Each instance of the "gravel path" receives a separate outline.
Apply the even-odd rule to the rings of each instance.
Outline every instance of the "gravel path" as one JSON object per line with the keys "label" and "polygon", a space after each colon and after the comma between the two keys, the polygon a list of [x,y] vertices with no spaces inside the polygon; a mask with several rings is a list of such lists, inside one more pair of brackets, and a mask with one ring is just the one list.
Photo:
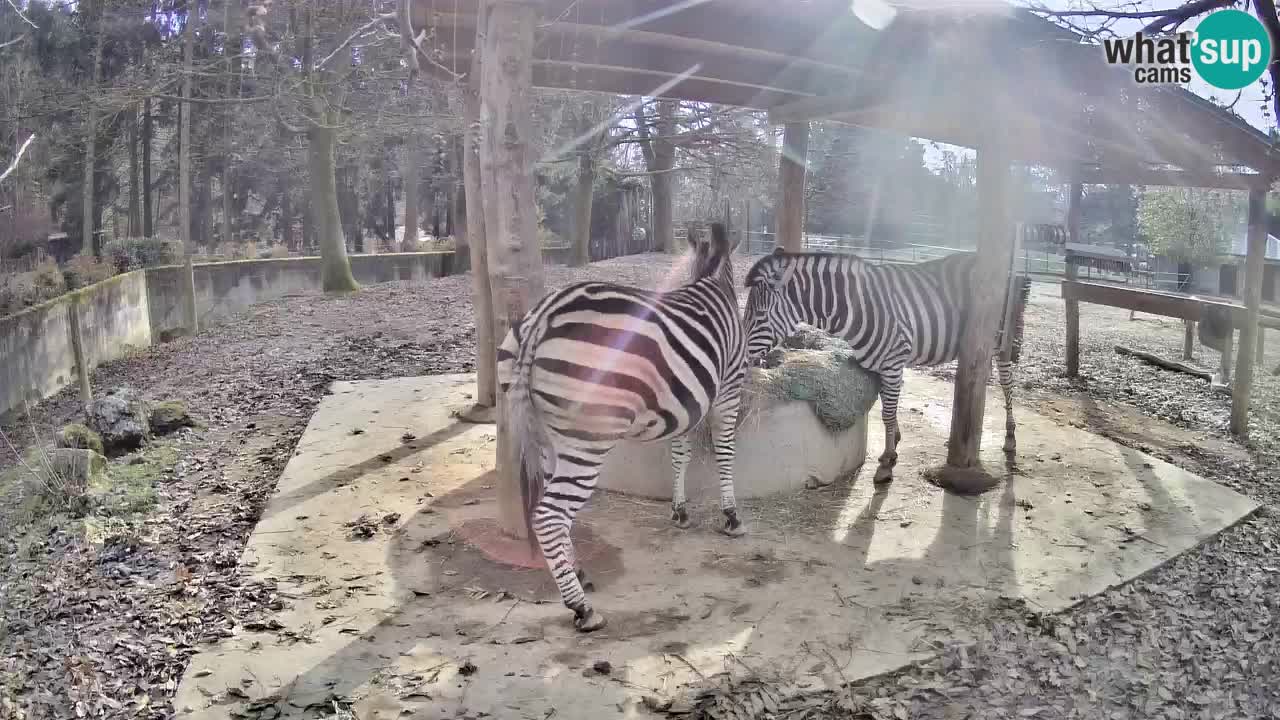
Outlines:
{"label": "gravel path", "polygon": [[[472,371],[474,331],[468,275],[417,285],[387,283],[344,298],[303,294],[256,306],[233,324],[157,347],[94,371],[95,388],[131,385],[153,399],[183,398],[206,425],[181,437],[182,460],[164,483],[156,512],[91,544],[69,527],[42,527],[40,536],[0,529],[0,716],[7,719],[4,697],[33,719],[84,713],[94,717],[171,717],[169,699],[189,656],[236,624],[253,623],[288,601],[269,587],[244,584],[235,573],[239,552],[328,381]],[[1222,439],[1230,402],[1194,378],[1157,370],[1112,352],[1113,344],[1126,344],[1176,357],[1181,349],[1182,323],[1084,305],[1081,382],[1062,379],[1063,310],[1056,285],[1036,284],[1028,313],[1026,347],[1019,377],[1021,400],[1070,419],[1077,398],[1092,398],[1100,409],[1078,421],[1268,503],[1261,513],[1142,579],[1088,601],[1066,614],[1044,618],[1015,605],[994,609],[981,643],[948,649],[939,660],[899,674],[862,683],[845,696],[809,696],[785,701],[795,717],[940,718],[974,717],[1189,718],[1280,717],[1280,696],[1273,681],[1280,651],[1271,619],[1280,612],[1277,424],[1280,420],[1280,381],[1264,372],[1256,378],[1253,444],[1245,449]],[[548,288],[583,279],[606,279],[653,287],[678,281],[681,272],[664,256],[639,256],[602,262],[583,270],[547,267]],[[20,448],[75,415],[76,397],[68,390],[5,429]],[[730,718],[706,702],[696,715]],[[1216,367],[1217,354],[1205,348],[1200,361]],[[1280,362],[1278,352],[1263,367]]]}

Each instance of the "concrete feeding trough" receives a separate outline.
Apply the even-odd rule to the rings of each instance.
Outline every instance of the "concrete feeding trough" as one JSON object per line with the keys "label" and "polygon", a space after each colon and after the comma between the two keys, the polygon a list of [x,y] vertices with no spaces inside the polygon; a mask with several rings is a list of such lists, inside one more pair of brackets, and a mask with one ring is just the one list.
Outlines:
{"label": "concrete feeding trough", "polygon": [[[878,378],[852,363],[848,344],[804,325],[766,358],[765,368],[749,368],[736,441],[735,496],[744,499],[824,486],[857,471],[865,461],[867,450],[867,413],[877,401]],[[672,498],[673,473],[669,441],[645,443],[631,442],[621,443],[607,456],[598,487],[631,495],[663,500]],[[703,423],[693,434],[693,456],[685,479],[689,501],[698,502],[718,498],[718,478],[708,423]]]}

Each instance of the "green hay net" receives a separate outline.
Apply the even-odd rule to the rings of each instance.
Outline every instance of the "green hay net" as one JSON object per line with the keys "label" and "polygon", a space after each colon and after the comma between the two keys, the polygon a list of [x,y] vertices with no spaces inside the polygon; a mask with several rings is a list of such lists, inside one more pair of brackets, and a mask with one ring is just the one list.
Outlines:
{"label": "green hay net", "polygon": [[766,356],[764,368],[749,369],[746,393],[746,404],[753,408],[794,400],[808,401],[820,422],[834,435],[854,426],[873,406],[878,396],[879,384],[878,376],[863,369],[854,362],[848,343],[807,325],[798,325],[794,334]]}

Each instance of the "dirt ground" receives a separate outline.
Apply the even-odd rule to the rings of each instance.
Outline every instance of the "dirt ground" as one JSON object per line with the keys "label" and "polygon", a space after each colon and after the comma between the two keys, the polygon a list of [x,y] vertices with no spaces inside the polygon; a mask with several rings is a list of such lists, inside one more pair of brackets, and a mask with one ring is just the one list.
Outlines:
{"label": "dirt ground", "polygon": [[[185,399],[205,427],[186,431],[174,442],[180,460],[157,481],[154,508],[91,536],[81,523],[57,518],[29,528],[0,515],[0,717],[171,717],[173,692],[190,656],[234,627],[250,628],[291,601],[275,587],[243,580],[236,560],[311,412],[330,381],[472,371],[474,350],[469,275],[413,286],[397,283],[371,287],[349,297],[294,296],[257,306],[232,323],[140,353],[94,371],[95,389],[133,386],[150,399]],[[712,693],[686,714],[724,718],[740,704],[778,707],[776,717],[848,718],[1083,717],[1129,718],[1274,717],[1280,712],[1280,695],[1273,681],[1280,656],[1272,620],[1280,611],[1279,453],[1280,381],[1265,370],[1280,364],[1280,348],[1273,349],[1255,380],[1252,440],[1246,448],[1224,438],[1229,401],[1200,380],[1151,368],[1112,352],[1118,342],[1175,357],[1181,350],[1182,323],[1109,308],[1082,306],[1081,380],[1068,382],[1062,375],[1063,309],[1056,285],[1036,284],[1030,308],[1018,390],[1026,402],[1231,487],[1265,504],[1255,516],[1149,575],[1052,617],[1014,606],[979,628],[979,642],[949,647],[940,658],[905,672],[857,684],[843,694],[774,697],[765,679]],[[680,275],[666,256],[638,256],[607,261],[582,270],[547,267],[548,288],[590,277],[650,286],[672,285]],[[7,423],[5,434],[20,451],[77,414],[74,391],[67,391]],[[1201,364],[1217,366],[1215,351],[1196,348]]]}

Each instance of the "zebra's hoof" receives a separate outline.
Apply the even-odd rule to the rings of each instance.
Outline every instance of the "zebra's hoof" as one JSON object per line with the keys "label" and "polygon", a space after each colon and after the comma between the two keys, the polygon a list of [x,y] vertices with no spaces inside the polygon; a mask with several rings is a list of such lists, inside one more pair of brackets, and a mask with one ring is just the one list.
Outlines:
{"label": "zebra's hoof", "polygon": [[602,614],[598,613],[593,609],[588,608],[584,615],[576,616],[574,620],[574,625],[577,630],[584,633],[596,631],[606,626],[607,622]]}
{"label": "zebra's hoof", "polygon": [[892,469],[884,467],[880,467],[877,471],[872,481],[877,485],[881,485],[891,483],[893,480]]}
{"label": "zebra's hoof", "polygon": [[585,572],[580,568],[575,571],[575,574],[584,592],[593,592],[595,589],[594,584],[586,578]]}
{"label": "zebra's hoof", "polygon": [[745,527],[741,521],[737,516],[736,511],[725,511],[726,519],[720,531],[731,537],[738,537],[744,535],[746,531]]}
{"label": "zebra's hoof", "polygon": [[672,518],[673,523],[680,529],[686,529],[692,526],[692,522],[686,508],[683,504],[679,506],[674,508],[673,507]]}
{"label": "zebra's hoof", "polygon": [[1012,454],[1016,453],[1016,442],[1013,438],[1009,437],[1005,441],[1003,445],[1003,451],[1007,454]]}

